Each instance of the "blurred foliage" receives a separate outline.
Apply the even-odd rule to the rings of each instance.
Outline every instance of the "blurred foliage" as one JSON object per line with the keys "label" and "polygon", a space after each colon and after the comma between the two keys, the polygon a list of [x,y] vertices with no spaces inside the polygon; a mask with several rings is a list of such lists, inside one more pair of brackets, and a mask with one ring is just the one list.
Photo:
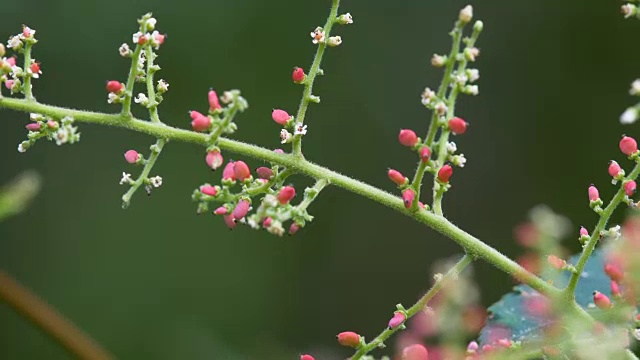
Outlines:
{"label": "blurred foliage", "polygon": [[18,176],[7,185],[0,189],[0,221],[1,221],[10,216],[18,214],[25,210],[26,206],[30,203],[38,192],[41,186],[41,180],[37,173],[29,171]]}

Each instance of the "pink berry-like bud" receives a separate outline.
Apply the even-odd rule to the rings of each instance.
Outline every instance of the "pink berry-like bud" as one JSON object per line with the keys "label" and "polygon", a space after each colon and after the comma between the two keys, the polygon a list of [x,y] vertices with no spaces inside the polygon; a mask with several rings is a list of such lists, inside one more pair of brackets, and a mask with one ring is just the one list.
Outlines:
{"label": "pink berry-like bud", "polygon": [[279,109],[274,109],[272,112],[272,119],[277,123],[284,126],[291,118],[291,117],[286,111]]}
{"label": "pink berry-like bud", "polygon": [[622,294],[619,285],[616,281],[611,281],[610,286],[610,288],[612,296],[617,297],[618,297]]}
{"label": "pink berry-like bud", "polygon": [[211,125],[211,120],[209,117],[202,114],[196,111],[190,111],[189,113],[192,120],[191,124],[194,131],[201,132],[208,130]]}
{"label": "pink berry-like bud", "polygon": [[629,181],[624,184],[624,189],[625,193],[627,196],[631,196],[635,193],[636,189],[636,182],[633,180]]}
{"label": "pink berry-like bud", "polygon": [[166,34],[155,33],[154,35],[154,39],[155,41],[158,45],[162,45],[164,43],[166,36]]}
{"label": "pink berry-like bud", "polygon": [[263,227],[266,228],[270,227],[273,221],[274,220],[270,217],[268,217],[264,219],[263,223]]}
{"label": "pink berry-like bud", "polygon": [[336,336],[340,345],[351,347],[358,347],[360,344],[360,335],[354,332],[342,332]]}
{"label": "pink berry-like bud", "polygon": [[243,199],[238,202],[232,213],[234,219],[239,220],[245,217],[248,212],[250,208],[250,202],[247,200]]}
{"label": "pink berry-like bud", "polygon": [[52,120],[48,120],[47,123],[47,127],[53,130],[58,129],[59,125],[56,121]]}
{"label": "pink berry-like bud", "polygon": [[429,161],[431,155],[431,151],[429,147],[425,146],[420,149],[420,155],[421,161],[425,163]]}
{"label": "pink berry-like bud", "polygon": [[14,80],[10,79],[5,81],[5,87],[9,90],[11,90],[15,82]]}
{"label": "pink berry-like bud", "polygon": [[605,295],[597,291],[596,290],[593,294],[593,299],[596,306],[601,309],[608,309],[612,307],[612,304],[609,298]]}
{"label": "pink berry-like bud", "polygon": [[[217,191],[215,187],[208,184],[207,184],[200,187],[200,190],[203,194],[214,197],[217,193]],[[225,214],[226,212],[226,208],[224,208],[225,210]]]}
{"label": "pink berry-like bud", "polygon": [[314,360],[316,359],[312,356],[307,354],[303,354],[305,355],[301,355],[300,360]]}
{"label": "pink berry-like bud", "polygon": [[133,164],[137,163],[138,160],[140,155],[137,151],[133,150],[127,150],[124,155],[125,159],[128,163]]}
{"label": "pink berry-like bud", "polygon": [[237,224],[232,214],[222,216],[225,223],[229,228],[229,229],[233,229],[235,228]]}
{"label": "pink berry-like bud", "polygon": [[598,189],[593,185],[591,185],[588,189],[588,196],[590,201],[596,201],[600,199]]}
{"label": "pink berry-like bud", "polygon": [[628,156],[630,156],[638,151],[638,148],[637,143],[635,139],[627,136],[623,136],[619,143],[619,147],[622,152],[623,153]]}
{"label": "pink berry-like bud", "polygon": [[296,195],[295,188],[292,186],[284,186],[280,191],[277,196],[278,199],[281,204],[287,204]]}
{"label": "pink berry-like bud", "polygon": [[236,177],[234,169],[234,162],[228,162],[224,169],[223,170],[222,179],[225,180],[231,180],[235,181]]}
{"label": "pink berry-like bud", "polygon": [[415,132],[411,130],[407,129],[402,129],[399,133],[398,138],[399,142],[404,146],[408,147],[412,147],[416,145],[418,141],[418,138]]}
{"label": "pink berry-like bud", "polygon": [[413,204],[413,202],[415,198],[415,194],[414,190],[409,188],[403,191],[402,196],[405,208],[410,208]]}
{"label": "pink berry-like bud", "polygon": [[272,178],[273,174],[273,170],[271,168],[265,167],[260,167],[256,169],[256,172],[257,174],[260,178],[268,180]]}
{"label": "pink berry-like bud", "polygon": [[450,178],[451,177],[453,172],[453,168],[448,164],[446,164],[440,168],[437,174],[437,177],[440,182],[444,183],[448,183]]}
{"label": "pink berry-like bud", "polygon": [[584,227],[581,227],[579,231],[580,236],[589,236],[588,230]]}
{"label": "pink berry-like bud", "polygon": [[473,353],[477,352],[479,348],[479,344],[475,341],[471,341],[468,345],[467,348],[467,352],[469,353]]}
{"label": "pink berry-like bud", "polygon": [[205,160],[207,164],[212,170],[216,170],[218,168],[223,164],[224,160],[219,150],[212,150],[207,153]]}
{"label": "pink berry-like bud", "polygon": [[208,99],[210,110],[212,112],[216,110],[221,109],[221,106],[219,102],[219,99],[216,92],[214,90],[210,90],[208,93]]}
{"label": "pink berry-like bud", "polygon": [[30,69],[34,75],[39,73],[41,69],[40,68],[40,64],[38,63],[33,63],[30,65]]}
{"label": "pink berry-like bud", "polygon": [[8,64],[10,68],[11,67],[16,66],[16,58],[12,56],[12,57],[7,58],[6,60],[6,64]]}
{"label": "pink berry-like bud", "polygon": [[404,313],[400,311],[394,313],[394,315],[390,321],[389,320],[388,326],[391,330],[396,328],[405,322],[406,318],[406,317],[405,313]]}
{"label": "pink berry-like bud", "polygon": [[37,123],[30,123],[25,126],[27,130],[35,132],[39,131],[41,128],[41,124]]}
{"label": "pink berry-like bud", "polygon": [[119,93],[124,87],[124,86],[121,82],[113,80],[112,81],[108,81],[106,85],[106,90],[110,93]]}
{"label": "pink berry-like bud", "polygon": [[388,176],[390,180],[399,186],[400,186],[404,185],[407,181],[407,179],[399,172],[393,169],[389,169],[388,172]]}
{"label": "pink berry-like bud", "polygon": [[293,235],[299,231],[300,227],[299,225],[294,222],[290,225],[289,232],[290,233],[288,234]]}
{"label": "pink berry-like bud", "polygon": [[295,67],[293,71],[292,78],[292,79],[295,83],[299,84],[303,82],[306,76],[303,69],[299,67]]}
{"label": "pink berry-like bud", "polygon": [[215,211],[214,209],[214,214],[217,215],[226,215],[228,213],[228,209],[224,206],[220,206],[222,207],[218,207]]}
{"label": "pink berry-like bud", "polygon": [[284,150],[277,148],[279,149],[274,149],[274,152],[278,154],[284,154]]}
{"label": "pink berry-like bud", "polygon": [[566,261],[554,255],[549,255],[547,258],[547,262],[554,268],[558,270],[559,270],[563,269],[566,264]]}
{"label": "pink berry-like bud", "polygon": [[502,338],[497,341],[497,345],[498,345],[504,348],[510,348],[512,344],[511,340],[506,338]]}
{"label": "pink berry-like bud", "polygon": [[236,179],[240,181],[243,181],[251,177],[251,173],[249,168],[248,166],[245,162],[241,161],[236,161],[234,164],[234,171]]}
{"label": "pink berry-like bud", "polygon": [[624,276],[624,272],[622,271],[621,267],[615,264],[611,263],[606,263],[604,266],[604,271],[611,280],[616,281],[620,281],[622,280]]}
{"label": "pink berry-like bud", "polygon": [[428,360],[429,356],[428,355],[428,351],[425,346],[419,344],[415,344],[410,346],[405,347],[402,352],[402,360]]}
{"label": "pink berry-like bud", "polygon": [[458,117],[453,117],[453,118],[449,120],[448,124],[449,128],[453,134],[459,135],[465,133],[468,125],[464,120]]}
{"label": "pink berry-like bud", "polygon": [[615,178],[621,175],[622,171],[621,167],[619,165],[616,161],[611,161],[608,168],[608,172],[611,177]]}

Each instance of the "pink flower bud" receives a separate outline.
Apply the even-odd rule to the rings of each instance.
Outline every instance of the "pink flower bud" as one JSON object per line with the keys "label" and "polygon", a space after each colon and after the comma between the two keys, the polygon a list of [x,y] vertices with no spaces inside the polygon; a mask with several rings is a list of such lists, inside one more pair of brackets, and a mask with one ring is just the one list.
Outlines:
{"label": "pink flower bud", "polygon": [[423,162],[425,163],[429,161],[431,155],[431,151],[429,147],[425,146],[420,149],[420,157],[422,161]]}
{"label": "pink flower bud", "polygon": [[388,172],[388,176],[390,180],[399,186],[404,185],[407,181],[407,179],[399,172],[393,169],[389,169]]}
{"label": "pink flower bud", "polygon": [[139,154],[137,151],[133,150],[127,150],[124,155],[125,159],[128,163],[133,164],[137,163],[138,160],[140,155]]}
{"label": "pink flower bud", "polygon": [[30,123],[25,126],[27,130],[35,132],[39,131],[41,128],[41,124],[37,123]]}
{"label": "pink flower bud", "polygon": [[279,149],[274,149],[274,152],[278,154],[284,154],[284,151],[283,150],[278,148]]}
{"label": "pink flower bud", "polygon": [[189,113],[192,120],[191,124],[194,131],[201,132],[208,130],[211,125],[211,119],[208,117],[196,111],[190,111]]}
{"label": "pink flower bud", "polygon": [[238,202],[232,213],[234,219],[239,220],[245,217],[248,212],[250,208],[250,202],[247,200],[243,199]]}
{"label": "pink flower bud", "polygon": [[124,87],[124,86],[121,82],[113,80],[112,81],[108,81],[106,85],[106,90],[110,93],[119,93]]}
{"label": "pink flower bud", "polygon": [[398,138],[399,142],[404,146],[408,147],[412,147],[416,145],[418,141],[418,138],[415,132],[411,130],[407,129],[402,129],[399,133]]}
{"label": "pink flower bud", "polygon": [[270,217],[268,217],[264,219],[263,223],[263,227],[266,228],[270,227],[273,221],[274,220]]}
{"label": "pink flower bud", "polygon": [[554,268],[558,270],[559,270],[563,269],[566,264],[566,261],[554,255],[549,255],[547,258],[547,262]]}
{"label": "pink flower bud", "polygon": [[233,167],[236,179],[240,181],[243,181],[251,177],[251,173],[249,168],[247,164],[245,162],[241,161],[236,161]]}
{"label": "pink flower bud", "polygon": [[300,360],[314,360],[316,359],[312,356],[307,354],[303,354],[305,355],[301,355]]}
{"label": "pink flower bud", "polygon": [[351,347],[358,347],[360,344],[360,335],[354,332],[342,332],[341,333],[337,335],[338,343],[341,345]]}
{"label": "pink flower bud", "polygon": [[235,228],[237,224],[233,216],[233,215],[230,214],[222,216],[225,223],[228,227],[229,229],[233,229]]}
{"label": "pink flower bud", "polygon": [[137,44],[142,45],[144,45],[147,41],[148,40],[146,36],[146,35],[142,34],[144,35],[139,36],[137,43]]}
{"label": "pink flower bud", "polygon": [[596,201],[600,199],[598,189],[593,185],[591,185],[588,189],[588,196],[590,201]]}
{"label": "pink flower bud", "polygon": [[16,58],[12,56],[12,57],[7,58],[6,61],[6,62],[9,66],[10,67],[16,66]]}
{"label": "pink flower bud", "polygon": [[5,87],[9,90],[11,90],[15,82],[15,81],[10,79],[5,81]]}
{"label": "pink flower bud", "polygon": [[216,170],[218,168],[223,164],[224,160],[219,150],[212,150],[207,153],[205,160],[207,164],[212,170]]}
{"label": "pink flower bud", "polygon": [[478,351],[479,347],[478,343],[476,341],[472,341],[468,344],[467,348],[467,352],[470,353],[474,353]]}
{"label": "pink flower bud", "polygon": [[589,236],[588,230],[584,227],[581,227],[579,231],[580,236]]}
{"label": "pink flower bud", "polygon": [[300,227],[299,225],[294,222],[290,225],[289,232],[290,233],[288,234],[293,235],[299,231]]}
{"label": "pink flower bud", "polygon": [[280,191],[277,196],[278,199],[281,204],[287,204],[296,195],[295,188],[292,186],[284,186]]}
{"label": "pink flower bud", "polygon": [[632,138],[627,136],[623,136],[619,143],[619,147],[622,152],[623,153],[628,156],[630,156],[638,151],[638,148],[636,140]]}
{"label": "pink flower bud", "polygon": [[624,272],[620,266],[613,263],[606,263],[604,266],[604,271],[611,280],[616,281],[620,281],[622,280],[624,276]]}
{"label": "pink flower bud", "polygon": [[625,193],[627,196],[631,196],[635,193],[636,189],[636,182],[633,180],[629,181],[624,184],[624,189]]}
{"label": "pink flower bud", "polygon": [[440,168],[437,174],[437,178],[440,182],[444,183],[448,183],[450,178],[451,177],[453,172],[453,168],[448,164],[446,164]]}
{"label": "pink flower bud", "polygon": [[274,109],[272,112],[272,119],[277,123],[281,125],[285,125],[291,118],[291,117],[286,111],[279,109]]}
{"label": "pink flower bud", "polygon": [[414,190],[409,188],[403,191],[402,196],[405,208],[410,208],[413,204],[413,202],[415,198],[415,194]]}
{"label": "pink flower bud", "polygon": [[406,316],[403,312],[399,311],[394,313],[394,315],[390,321],[389,320],[388,326],[391,330],[396,328],[405,322],[406,318]]}
{"label": "pink flower bud", "polygon": [[498,345],[504,348],[510,348],[512,344],[511,340],[506,338],[502,338],[497,341],[497,345]]}
{"label": "pink flower bud", "polygon": [[609,164],[608,171],[609,175],[614,178],[619,176],[620,175],[621,175],[622,170],[618,163],[615,161],[611,161]]}
{"label": "pink flower bud", "polygon": [[219,102],[219,99],[216,92],[215,91],[211,89],[208,93],[208,99],[210,110],[212,112],[216,110],[221,109],[221,106]]}
{"label": "pink flower bud", "polygon": [[416,344],[405,347],[402,352],[402,360],[428,360],[429,356],[428,355],[428,351],[425,346],[419,344]]}
{"label": "pink flower bud", "polygon": [[161,45],[164,43],[166,36],[166,34],[155,33],[154,38],[155,42],[159,45]]}
{"label": "pink flower bud", "polygon": [[306,76],[303,69],[299,67],[295,67],[293,71],[292,78],[295,83],[299,84],[303,82]]}
{"label": "pink flower bud", "polygon": [[605,295],[597,291],[594,291],[593,295],[593,299],[596,306],[601,309],[608,309],[612,307],[612,304],[609,298]]}
{"label": "pink flower bud", "polygon": [[[203,194],[214,197],[217,193],[217,191],[215,187],[208,184],[207,184],[200,187],[200,190]],[[222,207],[224,208],[224,212],[226,213],[226,208]]]}
{"label": "pink flower bud", "polygon": [[458,117],[453,117],[453,118],[449,120],[448,124],[449,128],[453,134],[459,135],[465,133],[468,125],[464,120]]}
{"label": "pink flower bud", "polygon": [[272,178],[273,174],[273,170],[271,168],[265,167],[260,167],[256,169],[256,172],[257,174],[260,178],[268,180]]}
{"label": "pink flower bud", "polygon": [[234,162],[228,162],[224,169],[223,170],[222,179],[225,180],[231,180],[235,181],[236,177],[234,169]]}
{"label": "pink flower bud", "polygon": [[51,129],[58,129],[59,125],[56,121],[52,120],[48,120],[47,123],[47,127]]}
{"label": "pink flower bud", "polygon": [[610,288],[612,296],[617,297],[621,296],[621,290],[618,283],[615,281],[611,281],[610,286]]}
{"label": "pink flower bud", "polygon": [[227,207],[223,206],[220,206],[222,207],[218,207],[215,211],[214,209],[214,214],[217,215],[225,215],[229,212],[228,211]]}

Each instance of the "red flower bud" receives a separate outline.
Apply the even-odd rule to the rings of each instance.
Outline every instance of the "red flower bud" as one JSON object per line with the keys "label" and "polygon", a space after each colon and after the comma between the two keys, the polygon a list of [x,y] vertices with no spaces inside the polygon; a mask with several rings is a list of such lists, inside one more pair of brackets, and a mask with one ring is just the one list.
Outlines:
{"label": "red flower bud", "polygon": [[558,270],[559,270],[563,269],[566,264],[566,261],[554,255],[549,255],[547,258],[547,262],[554,268]]}
{"label": "red flower bud", "polygon": [[124,156],[126,161],[131,164],[135,164],[138,161],[139,157],[140,156],[138,152],[134,150],[129,150],[125,152]]}
{"label": "red flower bud", "polygon": [[212,112],[216,110],[221,109],[221,106],[219,102],[219,99],[216,92],[214,90],[210,90],[208,93],[208,99],[210,110]]}
{"label": "red flower bud", "polygon": [[260,178],[268,180],[272,178],[273,176],[273,171],[271,168],[265,167],[260,167],[256,169],[256,172],[257,174]]}
{"label": "red flower bud", "polygon": [[232,213],[233,216],[235,220],[239,220],[245,217],[248,212],[250,208],[250,202],[247,200],[243,199],[238,202]]}
{"label": "red flower bud", "polygon": [[611,292],[613,297],[619,297],[621,294],[621,290],[617,282],[615,281],[611,281],[610,286]]}
{"label": "red flower bud", "polygon": [[428,351],[425,346],[419,344],[415,344],[410,346],[405,347],[402,352],[402,360],[428,360]]}
{"label": "red flower bud", "polygon": [[593,185],[591,185],[588,189],[588,196],[590,201],[596,201],[600,199],[598,189]]}
{"label": "red flower bud", "polygon": [[212,170],[216,170],[218,168],[223,164],[224,160],[219,150],[212,150],[207,153],[205,160],[207,164]]}
{"label": "red flower bud", "polygon": [[9,79],[5,81],[5,87],[9,90],[11,90],[15,82],[14,80],[10,79]]}
{"label": "red flower bud", "polygon": [[233,168],[234,170],[235,176],[237,180],[242,181],[251,177],[251,173],[249,168],[247,164],[245,162],[241,161],[236,161]]}
{"label": "red flower bud", "polygon": [[316,359],[312,356],[307,354],[303,354],[305,355],[301,355],[300,360],[314,360]]}
{"label": "red flower bud", "polygon": [[124,87],[124,86],[121,82],[113,80],[112,81],[108,81],[106,85],[106,90],[110,93],[119,93]]}
{"label": "red flower bud", "polygon": [[30,71],[31,69],[32,73],[37,74],[40,72],[40,64],[38,63],[32,63],[30,66]]}
{"label": "red flower bud", "polygon": [[636,189],[636,182],[633,180],[629,181],[624,184],[624,189],[625,193],[627,196],[631,196],[635,193]]}
{"label": "red flower bud", "polygon": [[39,131],[41,128],[41,124],[37,123],[30,123],[25,126],[27,130],[35,132]]}
{"label": "red flower bud", "polygon": [[440,168],[437,174],[437,177],[440,182],[444,183],[448,183],[450,178],[451,177],[453,172],[453,168],[448,164],[446,164]]}
{"label": "red flower bud", "polygon": [[404,146],[408,147],[412,147],[416,145],[418,141],[418,138],[415,132],[411,130],[407,129],[401,129],[400,134],[399,132],[398,138],[399,142]]}
{"label": "red flower bud", "polygon": [[273,219],[270,217],[268,217],[264,219],[263,223],[263,227],[266,228],[270,227],[270,226],[272,223]]}
{"label": "red flower bud", "polygon": [[403,191],[402,196],[405,208],[410,208],[413,204],[413,202],[415,198],[415,194],[414,190],[409,188]]}
{"label": "red flower bud", "polygon": [[215,211],[214,209],[214,214],[217,215],[226,215],[228,213],[228,209],[224,206],[220,206],[222,207],[218,207]]}
{"label": "red flower bud", "polygon": [[281,204],[287,204],[296,195],[295,188],[291,186],[284,186],[280,191],[277,196],[278,199]]}
{"label": "red flower bud", "polygon": [[236,177],[234,169],[234,162],[228,162],[224,169],[223,170],[222,179],[225,180],[236,180]]}
{"label": "red flower bud", "polygon": [[286,111],[279,109],[274,109],[272,112],[272,119],[277,123],[281,125],[285,125],[291,118],[291,117]]}
{"label": "red flower bud", "polygon": [[394,313],[394,315],[390,321],[389,320],[388,326],[391,330],[396,328],[405,322],[406,318],[406,316],[403,312],[399,311]]}
{"label": "red flower bud", "polygon": [[192,117],[192,121],[191,124],[194,131],[200,132],[207,131],[211,125],[211,119],[208,117],[196,111],[191,111],[189,112],[191,119]]}
{"label": "red flower bud", "polygon": [[604,266],[604,271],[607,275],[610,278],[614,281],[620,281],[624,278],[624,273],[620,266],[612,263],[606,263]]}
{"label": "red flower bud", "polygon": [[465,133],[468,125],[464,120],[458,117],[453,117],[453,118],[449,120],[448,124],[449,128],[453,134],[459,135]]}
{"label": "red flower bud", "polygon": [[594,291],[593,295],[593,299],[596,306],[601,309],[608,309],[612,307],[612,304],[609,298],[605,295],[597,291]]}
{"label": "red flower bud", "polygon": [[389,179],[399,186],[404,185],[407,181],[407,179],[399,172],[393,169],[389,169],[388,171],[388,175]]}
{"label": "red flower bud", "polygon": [[294,222],[290,225],[289,232],[290,233],[288,234],[293,235],[299,231],[300,227],[299,225]]}
{"label": "red flower bud", "polygon": [[235,228],[237,224],[233,216],[233,215],[230,214],[222,216],[225,223],[229,228],[229,229],[233,229]]}
{"label": "red flower bud", "polygon": [[[215,187],[208,184],[207,184],[200,187],[200,191],[204,194],[210,196],[215,196],[217,193],[217,191]],[[226,214],[226,208],[223,207],[225,212]]]}
{"label": "red flower bud", "polygon": [[353,347],[358,347],[360,344],[360,335],[354,332],[343,332],[339,334],[338,333],[337,337],[339,344],[344,346]]}
{"label": "red flower bud", "polygon": [[425,163],[429,161],[431,154],[431,150],[426,146],[425,146],[420,149],[420,157],[422,161],[423,162]]}
{"label": "red flower bud", "polygon": [[580,236],[589,236],[589,234],[586,228],[582,227],[581,227],[579,232]]}
{"label": "red flower bud", "polygon": [[295,67],[293,71],[292,78],[294,82],[299,84],[303,82],[306,76],[303,69],[299,67]]}
{"label": "red flower bud", "polygon": [[636,140],[632,138],[627,136],[623,136],[619,143],[619,147],[622,152],[623,153],[628,156],[630,156],[639,150],[638,149],[638,148]]}
{"label": "red flower bud", "polygon": [[609,175],[614,178],[620,175],[621,175],[622,170],[618,163],[615,161],[611,161],[609,164],[608,171]]}

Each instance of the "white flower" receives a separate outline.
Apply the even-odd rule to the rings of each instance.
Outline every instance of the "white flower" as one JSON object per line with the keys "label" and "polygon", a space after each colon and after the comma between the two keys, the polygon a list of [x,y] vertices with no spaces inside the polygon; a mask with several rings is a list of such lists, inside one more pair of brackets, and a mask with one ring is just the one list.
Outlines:
{"label": "white flower", "polygon": [[146,59],[146,54],[144,52],[140,53],[140,56],[139,56],[137,65],[141,72],[144,68],[144,66]]}
{"label": "white flower", "polygon": [[25,153],[27,149],[27,146],[25,146],[26,141],[24,142],[23,142],[19,144],[17,150],[18,148],[18,152],[23,153]]}
{"label": "white flower", "polygon": [[446,113],[448,109],[444,102],[439,102],[435,107],[435,109],[439,116],[444,116]]}
{"label": "white flower", "polygon": [[256,229],[256,230],[260,228],[260,227],[253,217],[249,217],[246,222],[251,228]]}
{"label": "white flower", "polygon": [[283,144],[291,142],[292,138],[292,134],[287,131],[286,129],[282,129],[280,133],[281,143]]}
{"label": "white flower", "polygon": [[19,77],[23,75],[23,69],[20,67],[16,65],[15,65],[11,67],[11,70],[10,75],[12,75],[15,79],[15,77]]}
{"label": "white flower", "polygon": [[452,163],[456,166],[463,168],[464,167],[467,160],[464,156],[464,154],[459,154],[461,155],[456,155],[452,157]]}
{"label": "white flower", "polygon": [[168,91],[169,84],[162,79],[161,78],[158,82],[157,89],[159,92],[163,93]]}
{"label": "white flower", "polygon": [[307,125],[303,125],[303,124],[299,122],[295,124],[295,128],[294,135],[305,135],[307,132]]}
{"label": "white flower", "polygon": [[437,67],[441,67],[445,65],[447,59],[446,56],[441,55],[437,54],[434,54],[431,60],[431,62],[432,66]]}
{"label": "white flower", "polygon": [[15,50],[19,49],[22,45],[22,40],[21,42],[20,36],[13,36],[11,37],[10,37],[7,43],[8,47],[14,50]]}
{"label": "white flower", "polygon": [[330,46],[334,47],[339,46],[342,42],[342,40],[340,36],[331,36],[333,37],[329,37],[327,44]]}
{"label": "white flower", "polygon": [[340,15],[337,20],[339,21],[337,22],[344,25],[348,24],[352,24],[353,23],[353,19],[351,14],[349,13],[345,13],[347,14]]}
{"label": "white flower", "polygon": [[133,181],[131,177],[131,174],[123,172],[122,175],[122,177],[120,181],[120,185],[127,184],[131,184]]}
{"label": "white flower", "polygon": [[478,95],[479,91],[479,87],[476,85],[468,85],[464,88],[464,92],[473,96]]}
{"label": "white flower", "polygon": [[457,83],[463,86],[465,85],[468,80],[468,77],[465,75],[467,74],[458,74],[454,75],[454,78]]}
{"label": "white flower", "polygon": [[152,186],[156,188],[160,187],[162,184],[162,177],[158,176],[154,176],[156,177],[149,178],[149,180]]}
{"label": "white flower", "polygon": [[631,85],[631,87],[629,91],[630,95],[639,95],[640,93],[640,79],[636,79]]}
{"label": "white flower", "polygon": [[421,101],[424,106],[428,105],[432,99],[436,96],[435,92],[431,90],[431,89],[427,87],[423,92],[421,96]]}
{"label": "white flower", "polygon": [[478,57],[480,53],[480,50],[477,48],[473,47],[471,48],[465,48],[464,53],[465,58],[470,61],[475,61],[476,57]]}
{"label": "white flower", "polygon": [[620,225],[616,225],[616,226],[609,228],[607,232],[607,236],[611,237],[614,240],[616,240],[620,238],[621,236],[621,229]]}
{"label": "white flower", "polygon": [[224,91],[222,96],[220,97],[220,101],[221,101],[225,104],[229,104],[233,99],[233,93],[230,91]]}
{"label": "white flower", "polygon": [[118,49],[119,53],[122,57],[126,57],[130,55],[131,51],[127,43],[123,43]]}
{"label": "white flower", "polygon": [[267,206],[268,207],[277,207],[279,203],[279,202],[276,196],[269,194],[270,195],[266,195],[263,200],[263,204]]}
{"label": "white flower", "polygon": [[44,119],[45,118],[41,115],[36,113],[30,113],[30,120],[33,122],[39,121]]}
{"label": "white flower", "polygon": [[267,229],[268,232],[275,235],[280,236],[284,235],[285,230],[282,226],[281,222],[276,220],[275,219]]}
{"label": "white flower", "polygon": [[467,75],[469,79],[469,82],[474,82],[478,80],[480,76],[479,74],[479,70],[477,69],[468,69],[467,71]]}
{"label": "white flower", "polygon": [[640,340],[640,329],[634,329],[632,333],[633,333],[633,335],[636,340]]}
{"label": "white flower", "polygon": [[119,99],[119,96],[114,93],[109,93],[108,96],[108,104],[117,103]]}
{"label": "white flower", "polygon": [[322,28],[323,27],[317,27],[314,31],[310,33],[311,37],[313,38],[312,42],[313,44],[324,43],[325,41],[325,33]]}
{"label": "white flower", "polygon": [[142,93],[139,93],[135,99],[134,98],[135,103],[138,103],[143,105],[147,105],[149,101],[146,95]]}
{"label": "white flower", "polygon": [[457,150],[457,146],[455,142],[447,142],[446,146],[447,152],[452,154],[456,152]]}
{"label": "white flower", "polygon": [[66,128],[60,128],[54,135],[55,140],[57,145],[60,146],[68,142],[69,142],[69,134]]}
{"label": "white flower", "polygon": [[625,19],[630,17],[636,14],[637,12],[637,8],[635,5],[631,4],[626,4],[621,6],[621,11],[624,16]]}
{"label": "white flower", "polygon": [[620,119],[620,123],[623,124],[630,124],[635,123],[638,117],[638,110],[632,107],[631,107],[629,108],[628,108],[621,114]]}
{"label": "white flower", "polygon": [[147,20],[146,25],[148,30],[154,30],[155,26],[156,26],[157,20],[154,18],[152,17]]}
{"label": "white flower", "polygon": [[471,21],[473,17],[473,9],[471,5],[468,5],[462,9],[459,14],[459,20],[463,23],[467,23]]}

